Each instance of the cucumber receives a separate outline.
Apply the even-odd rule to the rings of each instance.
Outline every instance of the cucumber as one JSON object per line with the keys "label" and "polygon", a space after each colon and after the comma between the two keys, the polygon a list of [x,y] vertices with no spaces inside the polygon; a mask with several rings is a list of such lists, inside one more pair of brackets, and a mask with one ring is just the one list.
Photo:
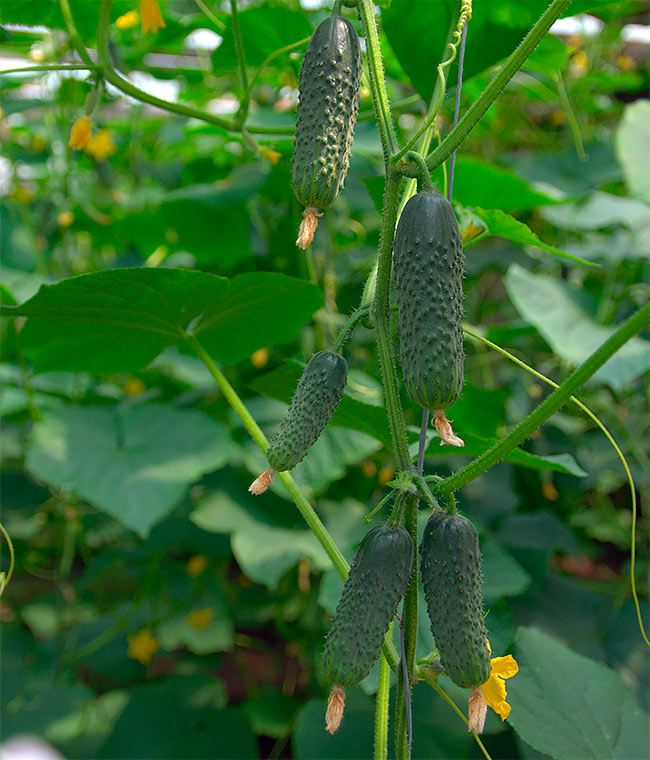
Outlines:
{"label": "cucumber", "polygon": [[267,453],[270,468],[262,473],[250,486],[249,491],[255,495],[263,493],[271,483],[274,472],[290,470],[302,460],[329,422],[344,393],[348,372],[347,361],[340,355],[331,351],[324,350],[313,355],[304,370],[291,402],[287,415],[281,423],[277,432],[271,441]]}
{"label": "cucumber", "polygon": [[332,683],[343,687],[354,686],[366,677],[379,656],[384,637],[406,590],[413,563],[413,545],[410,534],[401,526],[382,524],[373,528],[363,539],[354,558],[325,643],[323,660],[325,673]]}
{"label": "cucumber", "polygon": [[462,688],[473,688],[482,684],[490,677],[490,655],[484,621],[480,551],[477,532],[471,521],[461,515],[436,512],[427,520],[420,548],[420,570],[431,627],[444,669],[453,682]]}
{"label": "cucumber", "polygon": [[394,269],[401,365],[405,384],[410,398],[422,407],[435,411],[444,410],[459,399],[463,386],[464,362],[463,331],[463,280],[464,260],[458,224],[452,207],[448,200],[437,192],[424,191],[416,194],[406,204],[399,219],[394,242]]}
{"label": "cucumber", "polygon": [[[359,38],[353,26],[346,20],[335,14],[319,24],[312,37],[301,68],[295,142],[293,157],[292,182],[296,197],[305,208],[305,215],[297,244],[304,249],[310,242],[317,224],[318,210],[328,207],[340,193],[348,170],[354,127],[358,111],[358,100],[362,66]],[[312,228],[303,231],[303,226]]]}

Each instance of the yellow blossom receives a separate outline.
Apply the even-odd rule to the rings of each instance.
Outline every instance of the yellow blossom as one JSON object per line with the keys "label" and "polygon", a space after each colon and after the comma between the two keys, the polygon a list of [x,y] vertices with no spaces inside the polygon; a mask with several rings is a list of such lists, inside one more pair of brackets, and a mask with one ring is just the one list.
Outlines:
{"label": "yellow blossom", "polygon": [[471,240],[472,240],[480,235],[485,232],[485,227],[475,224],[474,220],[470,219],[466,226],[462,229],[462,244],[464,245]]}
{"label": "yellow blossom", "polygon": [[69,210],[64,210],[58,214],[57,219],[58,225],[62,228],[66,228],[72,225],[74,221],[75,217],[73,212]]}
{"label": "yellow blossom", "polygon": [[269,358],[269,352],[267,348],[261,348],[254,352],[250,357],[251,364],[256,368],[260,369],[266,366],[268,362]]}
{"label": "yellow blossom", "polygon": [[378,478],[379,483],[382,487],[391,480],[392,480],[395,474],[394,470],[391,466],[387,465],[379,469]]}
{"label": "yellow blossom", "polygon": [[88,116],[84,115],[75,122],[72,127],[68,143],[69,147],[76,150],[80,150],[86,148],[91,138],[92,132],[92,125]]}
{"label": "yellow blossom", "polygon": [[206,569],[207,565],[207,558],[203,555],[196,555],[191,557],[188,561],[187,566],[187,572],[190,577],[196,577],[202,573]]}
{"label": "yellow blossom", "polygon": [[148,665],[152,660],[154,655],[160,648],[160,644],[156,637],[151,632],[149,629],[142,629],[138,633],[128,635],[128,648],[127,653],[129,658],[136,660],[143,665]]}
{"label": "yellow blossom", "polygon": [[271,163],[275,165],[280,161],[281,157],[281,153],[277,151],[263,147],[260,147],[258,151],[260,155]]}
{"label": "yellow blossom", "polygon": [[136,10],[132,10],[120,16],[116,19],[115,24],[119,30],[125,30],[129,29],[133,27],[138,23],[139,19],[139,15]]}
{"label": "yellow blossom", "polygon": [[140,0],[140,10],[141,24],[143,33],[151,32],[156,33],[160,28],[164,28],[166,25],[163,19],[158,2],[158,0]]}
{"label": "yellow blossom", "polygon": [[475,689],[469,700],[469,709],[468,730],[478,733],[482,732],[485,720],[487,706],[491,708],[504,720],[510,715],[511,707],[507,701],[507,692],[505,680],[515,676],[519,669],[516,660],[510,654],[502,657],[492,658],[490,662],[491,666],[491,674],[487,681]]}
{"label": "yellow blossom", "polygon": [[111,156],[116,152],[116,148],[109,131],[103,128],[97,132],[88,142],[85,148],[86,152],[100,162]]}
{"label": "yellow blossom", "polygon": [[18,203],[22,205],[26,205],[30,203],[34,200],[34,193],[31,188],[24,185],[17,185],[12,192],[10,197]]}
{"label": "yellow blossom", "polygon": [[209,627],[215,616],[215,611],[211,608],[193,609],[187,616],[187,622],[193,627],[198,630],[203,630]]}
{"label": "yellow blossom", "polygon": [[144,391],[146,387],[143,381],[137,378],[130,378],[125,382],[124,387],[124,392],[129,396],[135,396],[140,394]]}

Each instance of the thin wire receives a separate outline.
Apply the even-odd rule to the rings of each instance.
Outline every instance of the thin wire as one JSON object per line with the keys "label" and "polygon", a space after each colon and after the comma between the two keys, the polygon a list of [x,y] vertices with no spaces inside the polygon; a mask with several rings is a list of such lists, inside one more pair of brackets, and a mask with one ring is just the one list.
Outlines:
{"label": "thin wire", "polygon": [[402,667],[404,684],[405,706],[407,721],[407,733],[408,757],[411,758],[413,729],[412,722],[411,695],[409,685],[409,680],[405,647],[405,635],[404,618],[402,614],[400,621],[400,642]]}
{"label": "thin wire", "polygon": [[[453,128],[455,128],[459,120],[461,94],[463,78],[464,62],[465,49],[467,36],[467,32],[469,24],[467,23],[463,28],[460,46],[459,57],[457,84],[455,96],[455,107],[453,124]],[[451,203],[453,190],[455,166],[457,151],[454,151],[450,158],[448,188],[448,199]]]}

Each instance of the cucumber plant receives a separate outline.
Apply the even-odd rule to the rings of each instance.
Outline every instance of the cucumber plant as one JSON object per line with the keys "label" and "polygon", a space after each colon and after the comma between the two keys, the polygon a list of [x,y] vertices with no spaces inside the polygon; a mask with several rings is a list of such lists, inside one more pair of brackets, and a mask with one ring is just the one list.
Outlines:
{"label": "cucumber plant", "polygon": [[[347,0],[344,5],[356,8],[364,39],[369,85],[384,158],[384,201],[377,263],[364,293],[372,295],[371,318],[396,469],[404,474],[401,493],[388,523],[370,531],[357,552],[324,647],[324,672],[332,685],[328,726],[333,731],[343,715],[343,687],[356,685],[378,659],[383,673],[388,665],[398,677],[395,719],[396,758],[410,757],[410,691],[415,680],[434,681],[444,671],[461,687],[477,689],[490,677],[490,658],[481,599],[480,555],[476,531],[469,520],[447,510],[428,500],[433,512],[417,555],[418,478],[400,402],[400,385],[394,361],[390,314],[391,296],[397,305],[401,369],[408,395],[415,403],[434,412],[436,428],[443,442],[462,445],[445,417],[445,410],[459,398],[463,385],[463,258],[453,206],[431,187],[431,173],[449,160],[571,1],[553,0],[469,109],[434,149],[429,151],[431,131],[445,99],[446,78],[471,15],[471,0],[456,3],[458,18],[438,68],[432,101],[419,126],[400,145],[386,87],[373,0]],[[319,215],[341,192],[349,164],[362,69],[361,44],[352,23],[343,17],[343,1],[337,0],[333,13],[315,31],[302,64],[292,180],[297,199],[306,207],[297,244],[304,248],[311,242]],[[301,378],[285,420],[269,446],[261,430],[196,335],[187,334],[187,343],[200,357],[255,441],[268,451],[269,467],[251,486],[252,493],[263,493],[277,470],[312,531],[342,577],[349,573],[346,560],[289,471],[300,461],[329,422],[344,392],[348,363],[336,350],[315,353]],[[101,0],[96,60],[90,57],[75,28],[68,0],[60,0],[70,38],[82,62],[99,77],[131,97],[183,116],[197,118],[240,136],[243,144],[260,152],[246,124],[251,95],[235,0],[231,0],[232,28],[243,93],[240,109],[233,119],[196,108],[184,102],[170,103],[139,89],[114,68],[110,42],[112,0]],[[618,349],[647,323],[650,307],[645,307],[623,324],[562,385],[501,440],[463,468],[431,485],[434,497],[449,496],[497,464],[559,409]],[[435,672],[427,659],[417,663],[418,584],[420,573],[441,665]],[[377,697],[375,759],[387,757],[389,679],[381,676]],[[399,655],[386,633],[402,599],[403,645]],[[420,192],[409,200],[411,180],[420,179]],[[356,311],[341,332],[346,336],[359,319]]]}

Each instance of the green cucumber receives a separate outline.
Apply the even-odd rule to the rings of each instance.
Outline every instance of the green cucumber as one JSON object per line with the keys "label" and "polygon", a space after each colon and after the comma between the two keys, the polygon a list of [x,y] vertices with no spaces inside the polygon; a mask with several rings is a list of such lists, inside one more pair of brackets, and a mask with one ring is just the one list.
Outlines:
{"label": "green cucumber", "polygon": [[406,590],[411,573],[413,558],[413,545],[410,534],[401,526],[382,524],[373,528],[363,539],[354,558],[325,643],[323,660],[325,673],[332,683],[343,687],[354,686],[366,677],[379,656],[384,637]]}
{"label": "green cucumber", "polygon": [[445,409],[460,398],[463,386],[464,356],[462,321],[463,317],[463,280],[464,260],[459,229],[453,208],[445,197],[433,191],[424,191],[416,194],[406,204],[399,219],[394,242],[394,269],[401,365],[405,384],[410,398],[424,408],[436,411]]}
{"label": "green cucumber", "polygon": [[340,193],[348,170],[354,126],[358,110],[358,100],[362,65],[359,39],[353,26],[346,20],[335,14],[320,23],[312,36],[301,68],[293,166],[293,186],[296,197],[303,206],[323,209],[330,205]]}
{"label": "green cucumber", "polygon": [[343,395],[347,380],[348,368],[346,360],[340,355],[331,351],[320,351],[311,358],[304,370],[291,402],[288,412],[271,442],[267,453],[269,464],[276,471],[285,471],[294,468],[306,455],[328,423]]}
{"label": "green cucumber", "polygon": [[461,515],[435,512],[426,524],[420,548],[420,571],[432,630],[444,669],[453,682],[460,687],[473,688],[485,682],[490,677],[490,656],[484,619],[480,552],[477,532],[471,521]]}

